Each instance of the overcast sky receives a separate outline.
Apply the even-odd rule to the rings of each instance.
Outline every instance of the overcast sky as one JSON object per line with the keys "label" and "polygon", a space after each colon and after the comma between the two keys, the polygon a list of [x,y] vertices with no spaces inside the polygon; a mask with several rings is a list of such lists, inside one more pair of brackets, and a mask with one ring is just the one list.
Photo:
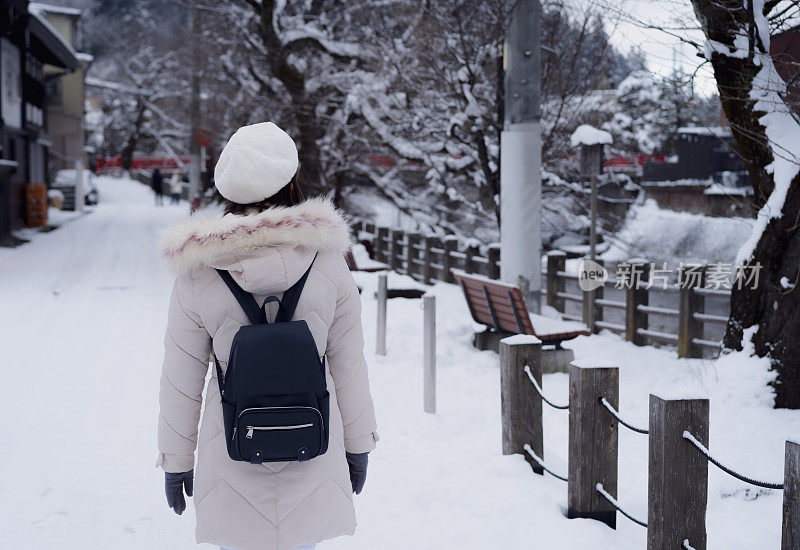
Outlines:
{"label": "overcast sky", "polygon": [[[681,38],[692,40],[701,44],[705,41],[688,0],[579,0],[583,5],[608,10],[609,32],[613,44],[623,51],[627,51],[632,47],[636,46],[642,49],[647,58],[648,67],[655,73],[665,75],[671,73],[675,65],[691,74],[697,71],[695,79],[696,89],[702,93],[716,93],[716,88],[710,67],[707,63],[698,70],[703,60],[696,56],[696,48],[682,41]],[[647,27],[649,26],[665,28],[668,32]]]}

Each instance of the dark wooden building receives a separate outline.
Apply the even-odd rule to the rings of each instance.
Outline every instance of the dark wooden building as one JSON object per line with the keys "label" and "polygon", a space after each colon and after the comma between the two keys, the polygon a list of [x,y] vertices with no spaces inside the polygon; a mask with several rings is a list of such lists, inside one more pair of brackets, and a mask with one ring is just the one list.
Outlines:
{"label": "dark wooden building", "polygon": [[740,185],[748,185],[746,166],[737,152],[738,148],[729,127],[685,127],[679,129],[671,139],[676,158],[672,162],[656,163],[646,163],[643,168],[642,181],[672,181],[688,179],[701,179],[718,180],[724,172],[738,174],[741,179]]}
{"label": "dark wooden building", "polygon": [[800,25],[770,37],[770,53],[773,59],[777,72],[786,83],[788,92],[786,100],[795,113],[800,114]]}
{"label": "dark wooden building", "polygon": [[47,152],[50,145],[47,132],[46,78],[57,78],[78,68],[78,60],[74,51],[41,16],[29,12],[27,0],[1,0],[0,5],[0,245],[14,245],[17,241],[11,232],[23,225],[25,214],[25,184],[33,182],[45,182],[47,177]]}

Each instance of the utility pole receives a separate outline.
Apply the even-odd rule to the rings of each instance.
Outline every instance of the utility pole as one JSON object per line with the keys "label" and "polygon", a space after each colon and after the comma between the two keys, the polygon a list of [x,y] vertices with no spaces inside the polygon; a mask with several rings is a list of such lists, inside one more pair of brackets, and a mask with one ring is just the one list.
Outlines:
{"label": "utility pole", "polygon": [[512,14],[504,45],[503,59],[504,75],[504,109],[505,115],[501,140],[501,280],[520,285],[529,310],[538,314],[541,309],[541,144],[540,117],[541,71],[540,33],[541,7],[539,0],[518,0]]}
{"label": "utility pole", "polygon": [[196,0],[192,0],[191,72],[191,80],[190,115],[191,120],[190,151],[189,198],[190,208],[193,212],[195,205],[195,199],[199,197],[201,172],[200,165],[200,149],[195,137],[196,133],[200,126],[200,89],[199,66],[199,54],[198,39],[200,31],[199,18],[199,12]]}

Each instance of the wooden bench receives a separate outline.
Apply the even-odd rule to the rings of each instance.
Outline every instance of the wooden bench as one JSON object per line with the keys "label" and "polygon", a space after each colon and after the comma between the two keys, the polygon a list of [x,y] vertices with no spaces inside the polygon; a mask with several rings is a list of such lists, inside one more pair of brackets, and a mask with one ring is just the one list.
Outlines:
{"label": "wooden bench", "polygon": [[[346,262],[351,271],[370,272],[387,271],[392,269],[389,265],[370,258],[365,246],[362,244],[354,244],[345,256]],[[387,299],[402,298],[416,299],[421,298],[426,291],[420,288],[387,288]],[[358,286],[360,294],[362,289]]]}
{"label": "wooden bench", "polygon": [[462,289],[472,316],[476,322],[487,326],[489,330],[500,335],[522,334],[533,335],[542,341],[543,345],[553,345],[558,348],[563,341],[572,339],[581,335],[590,335],[588,328],[580,322],[564,321],[535,314],[529,314],[521,292],[517,286],[504,282],[494,280],[478,275],[468,274],[460,270],[453,270],[454,277]]}
{"label": "wooden bench", "polygon": [[365,246],[362,244],[354,244],[346,254],[345,258],[350,271],[376,272],[390,269],[389,265],[370,258]]}

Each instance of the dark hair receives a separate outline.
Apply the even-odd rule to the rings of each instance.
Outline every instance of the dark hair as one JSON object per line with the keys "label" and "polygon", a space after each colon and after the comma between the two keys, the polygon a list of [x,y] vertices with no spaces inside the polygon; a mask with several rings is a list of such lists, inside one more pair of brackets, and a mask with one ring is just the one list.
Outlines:
{"label": "dark hair", "polygon": [[239,204],[224,198],[224,214],[245,215],[261,212],[272,207],[290,207],[300,203],[303,199],[303,195],[299,187],[297,175],[295,178],[273,195],[259,202],[246,204]]}

